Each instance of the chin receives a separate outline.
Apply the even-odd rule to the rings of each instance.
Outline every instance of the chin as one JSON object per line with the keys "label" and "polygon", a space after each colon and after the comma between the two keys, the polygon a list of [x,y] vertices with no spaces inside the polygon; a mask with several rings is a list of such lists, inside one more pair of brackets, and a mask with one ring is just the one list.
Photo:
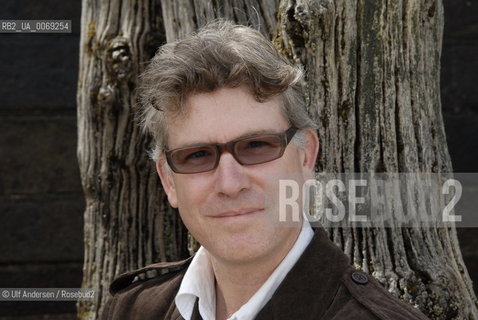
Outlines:
{"label": "chin", "polygon": [[242,243],[224,241],[221,247],[210,248],[212,249],[207,251],[209,251],[213,257],[217,259],[227,263],[240,264],[245,264],[252,263],[261,259],[267,255],[265,254],[273,249],[271,248],[267,248],[264,246],[255,246],[248,242],[247,241]]}

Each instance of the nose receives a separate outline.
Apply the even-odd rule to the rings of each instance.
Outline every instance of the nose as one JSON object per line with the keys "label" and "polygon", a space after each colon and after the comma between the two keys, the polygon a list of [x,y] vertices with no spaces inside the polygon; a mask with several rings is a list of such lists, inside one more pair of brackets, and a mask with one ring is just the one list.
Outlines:
{"label": "nose", "polygon": [[220,157],[219,163],[215,171],[216,179],[216,192],[221,196],[226,196],[232,198],[236,197],[241,191],[246,190],[250,187],[250,182],[249,177],[245,173],[244,166],[238,163],[231,153],[227,152],[223,152]]}

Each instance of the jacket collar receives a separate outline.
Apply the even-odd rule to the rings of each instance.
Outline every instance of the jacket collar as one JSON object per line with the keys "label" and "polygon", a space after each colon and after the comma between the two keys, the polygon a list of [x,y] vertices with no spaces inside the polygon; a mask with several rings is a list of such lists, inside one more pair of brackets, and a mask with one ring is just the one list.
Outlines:
{"label": "jacket collar", "polygon": [[[272,319],[277,320],[306,319],[312,314],[316,315],[320,318],[324,314],[331,303],[340,285],[341,278],[347,268],[349,268],[349,258],[329,239],[325,230],[321,227],[316,229],[314,236],[310,243],[295,265],[287,275],[270,300],[257,315],[255,319],[258,320]],[[193,311],[191,320],[201,320],[197,300]]]}
{"label": "jacket collar", "polygon": [[312,314],[316,315],[320,318],[325,312],[331,303],[340,285],[340,279],[344,272],[349,266],[349,258],[329,239],[327,234],[323,228],[319,228],[315,230],[314,237],[296,264],[283,281],[269,301],[259,313],[256,318],[257,320],[268,319],[282,320],[291,319],[306,319]]}

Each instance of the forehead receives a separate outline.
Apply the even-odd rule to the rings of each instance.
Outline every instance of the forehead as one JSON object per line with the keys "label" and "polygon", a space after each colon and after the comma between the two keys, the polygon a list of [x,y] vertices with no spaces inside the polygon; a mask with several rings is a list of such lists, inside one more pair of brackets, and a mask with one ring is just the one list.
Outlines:
{"label": "forehead", "polygon": [[257,102],[247,88],[238,87],[236,88],[222,88],[213,92],[193,94],[186,100],[185,107],[187,111],[184,115],[175,118],[168,122],[167,147],[174,148],[190,144],[201,143],[226,142],[245,135],[263,132],[277,132],[284,131],[288,126],[288,122],[281,109],[281,98],[277,96],[263,102]]}

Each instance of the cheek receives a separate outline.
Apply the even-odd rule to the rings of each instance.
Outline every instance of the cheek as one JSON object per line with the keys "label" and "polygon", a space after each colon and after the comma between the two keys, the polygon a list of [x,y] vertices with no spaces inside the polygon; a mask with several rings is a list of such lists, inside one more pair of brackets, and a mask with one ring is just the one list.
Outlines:
{"label": "cheek", "polygon": [[190,192],[188,197],[186,192],[186,194],[179,192],[178,195],[178,210],[181,218],[188,230],[194,234],[194,230],[200,225],[200,214],[198,213],[199,209],[200,201],[196,201],[195,195]]}
{"label": "cheek", "polygon": [[301,162],[301,158],[297,149],[287,148],[281,160],[279,165],[276,169],[276,174],[279,176],[283,175],[286,176],[294,176],[302,173],[302,169]]}
{"label": "cheek", "polygon": [[192,179],[178,180],[176,186],[177,186],[176,190],[178,203],[178,207],[182,213],[186,216],[192,215],[193,212],[200,211],[201,206],[205,203],[210,192],[207,192],[207,190],[211,190],[206,184],[206,179]]}
{"label": "cheek", "polygon": [[302,159],[303,159],[302,155],[300,151],[294,148],[295,149],[290,150],[290,153],[288,154],[287,161],[287,166],[289,169],[289,171],[293,171],[293,173],[301,174],[303,172],[303,168]]}
{"label": "cheek", "polygon": [[187,229],[199,243],[207,242],[208,234],[212,233],[208,230],[207,220],[204,215],[207,210],[209,201],[208,200],[209,193],[203,191],[207,188],[189,182],[186,186],[178,190],[178,208],[180,216]]}

